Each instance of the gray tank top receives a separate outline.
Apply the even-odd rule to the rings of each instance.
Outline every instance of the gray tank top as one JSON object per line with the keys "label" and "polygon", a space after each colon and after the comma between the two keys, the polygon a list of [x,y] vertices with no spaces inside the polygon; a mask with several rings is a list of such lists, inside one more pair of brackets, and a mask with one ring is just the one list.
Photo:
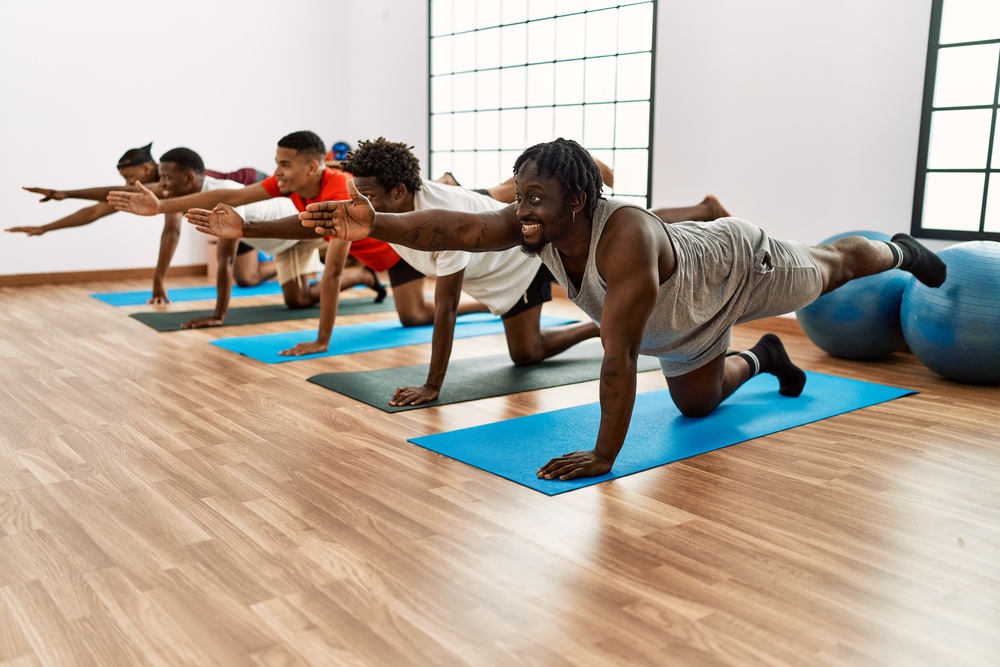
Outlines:
{"label": "gray tank top", "polygon": [[[593,216],[592,236],[587,264],[579,289],[570,282],[558,251],[548,244],[539,255],[572,301],[600,326],[607,286],[596,265],[596,250],[607,221],[614,212],[626,206],[638,209],[651,225],[655,225],[666,233],[676,253],[677,268],[673,276],[660,285],[657,301],[645,327],[640,352],[660,358],[666,372],[668,368],[697,368],[726,350],[730,340],[731,327],[746,301],[744,287],[752,271],[754,249],[752,239],[746,239],[743,220],[725,219],[712,223],[685,222],[666,225],[646,210],[626,202],[615,200],[599,200]],[[628,256],[618,261],[629,262]]]}

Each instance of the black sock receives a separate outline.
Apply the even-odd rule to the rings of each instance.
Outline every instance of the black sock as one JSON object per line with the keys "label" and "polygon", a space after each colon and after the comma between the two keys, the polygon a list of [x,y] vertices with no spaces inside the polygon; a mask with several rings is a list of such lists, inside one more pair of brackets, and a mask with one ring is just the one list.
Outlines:
{"label": "black sock", "polygon": [[943,261],[934,253],[907,234],[900,233],[893,236],[891,242],[887,242],[896,260],[896,267],[911,273],[921,282],[930,287],[939,287],[946,279],[947,268]]}
{"label": "black sock", "polygon": [[373,283],[372,289],[376,291],[376,297],[373,303],[380,303],[387,297],[387,291],[384,286],[380,281],[376,272],[368,266],[363,267],[372,275]]}
{"label": "black sock", "polygon": [[779,393],[786,396],[796,397],[800,395],[804,387],[806,380],[805,373],[791,362],[780,339],[775,334],[765,334],[751,349],[739,354],[750,366],[750,378],[762,372],[775,375],[779,381]]}

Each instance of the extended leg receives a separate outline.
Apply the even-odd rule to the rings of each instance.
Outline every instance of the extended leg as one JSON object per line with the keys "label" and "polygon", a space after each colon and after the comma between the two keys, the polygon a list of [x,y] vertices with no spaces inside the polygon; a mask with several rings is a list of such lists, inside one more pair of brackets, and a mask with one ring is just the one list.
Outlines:
{"label": "extended leg", "polygon": [[940,286],[946,278],[946,266],[939,257],[908,235],[896,234],[891,242],[872,240],[859,236],[851,236],[840,239],[830,244],[810,248],[810,252],[819,264],[823,278],[823,294],[829,292],[852,280],[897,268],[910,272],[923,283],[934,288]]}
{"label": "extended leg", "polygon": [[712,221],[724,217],[730,217],[729,213],[714,195],[707,195],[703,201],[696,205],[683,207],[663,208],[651,209],[652,213],[668,224],[676,222],[689,221]]}

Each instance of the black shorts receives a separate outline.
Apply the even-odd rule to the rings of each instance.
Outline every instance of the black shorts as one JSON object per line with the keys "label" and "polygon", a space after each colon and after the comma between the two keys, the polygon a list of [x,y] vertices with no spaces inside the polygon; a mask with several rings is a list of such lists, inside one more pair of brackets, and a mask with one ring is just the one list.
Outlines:
{"label": "black shorts", "polygon": [[470,189],[474,192],[487,196],[491,196],[488,189],[473,188],[475,189]]}
{"label": "black shorts", "polygon": [[501,316],[503,320],[513,317],[530,309],[552,300],[551,284],[555,279],[545,264],[541,265],[532,281],[527,288],[524,294],[513,307]]}
{"label": "black shorts", "polygon": [[389,268],[387,271],[391,287],[396,287],[421,278],[426,277],[410,265],[401,257],[400,257],[396,264]]}
{"label": "black shorts", "polygon": [[237,247],[236,255],[242,255],[252,251],[256,251],[256,248],[240,240]]}

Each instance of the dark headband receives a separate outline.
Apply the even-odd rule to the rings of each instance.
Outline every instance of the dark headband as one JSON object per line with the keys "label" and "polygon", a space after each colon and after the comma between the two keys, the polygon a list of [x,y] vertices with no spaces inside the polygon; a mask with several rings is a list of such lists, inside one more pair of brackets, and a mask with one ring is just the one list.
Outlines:
{"label": "dark headband", "polygon": [[[131,149],[124,154],[120,159],[117,165],[118,170],[128,167],[136,166],[150,162],[154,162],[151,150],[152,142],[145,146],[135,149]],[[127,157],[131,154],[131,158]]]}

